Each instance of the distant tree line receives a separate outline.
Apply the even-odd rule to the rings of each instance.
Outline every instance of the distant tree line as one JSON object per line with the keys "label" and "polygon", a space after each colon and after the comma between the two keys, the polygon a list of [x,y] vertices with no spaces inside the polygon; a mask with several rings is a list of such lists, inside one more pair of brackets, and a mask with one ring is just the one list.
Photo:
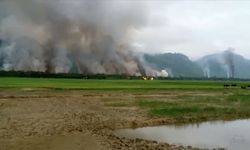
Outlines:
{"label": "distant tree line", "polygon": [[[26,71],[0,71],[0,77],[14,77],[41,78],[60,78],[79,79],[108,79],[113,80],[117,79],[132,80],[141,80],[143,79],[142,76],[134,76],[123,74],[116,74],[112,75],[104,74],[85,74],[65,73],[48,73],[44,72]],[[225,81],[250,81],[250,79],[246,79],[230,78],[221,78],[213,77],[209,78],[201,77],[200,78],[194,77],[185,77],[179,76],[181,77],[154,77],[154,79],[161,80],[206,80]]]}
{"label": "distant tree line", "polygon": [[63,78],[80,79],[141,79],[141,77],[139,76],[131,76],[123,74],[110,75],[104,74],[85,74],[67,73],[48,73],[44,72],[26,71],[0,71],[0,77],[15,77],[40,78]]}

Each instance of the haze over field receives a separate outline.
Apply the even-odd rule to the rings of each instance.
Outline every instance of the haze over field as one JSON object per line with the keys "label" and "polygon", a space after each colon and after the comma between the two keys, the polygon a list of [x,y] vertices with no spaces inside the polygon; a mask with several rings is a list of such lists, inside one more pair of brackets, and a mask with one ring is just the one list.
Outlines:
{"label": "haze over field", "polygon": [[[76,73],[86,73],[90,74],[94,73],[117,74],[144,75],[160,75],[163,73],[158,68],[148,64],[147,60],[144,60],[143,53],[155,54],[169,52],[178,52],[186,55],[192,60],[201,60],[202,57],[209,54],[220,53],[230,48],[232,52],[242,55],[247,58],[250,58],[250,45],[248,41],[250,38],[250,32],[248,28],[250,25],[249,16],[250,18],[250,2],[242,0],[237,1],[213,0],[212,1],[204,0],[199,1],[195,0],[180,0],[176,1],[172,0],[167,1],[161,0],[139,0],[135,1],[129,0],[71,0],[2,0],[0,3],[0,66],[1,70],[8,70],[39,71],[55,73],[65,72]],[[232,77],[233,67],[229,62],[225,62],[227,66],[221,68],[226,68],[227,72],[224,77]],[[203,71],[201,75],[209,76],[207,72],[207,65],[201,65]],[[166,72],[170,68],[163,68]],[[194,75],[200,75],[199,71]],[[171,71],[165,74],[171,74]]]}

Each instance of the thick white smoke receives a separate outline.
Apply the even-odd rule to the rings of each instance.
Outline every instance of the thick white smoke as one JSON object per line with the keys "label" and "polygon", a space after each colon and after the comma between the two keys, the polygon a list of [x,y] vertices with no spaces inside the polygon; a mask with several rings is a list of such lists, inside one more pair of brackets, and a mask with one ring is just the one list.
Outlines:
{"label": "thick white smoke", "polygon": [[146,5],[140,2],[107,0],[15,0],[2,0],[0,3],[0,41],[0,68],[4,70],[44,71],[54,73],[63,72],[86,73],[127,74],[133,75],[138,74],[146,74],[140,59],[135,54],[131,45],[132,41],[130,40],[134,30],[140,29],[146,22]]}

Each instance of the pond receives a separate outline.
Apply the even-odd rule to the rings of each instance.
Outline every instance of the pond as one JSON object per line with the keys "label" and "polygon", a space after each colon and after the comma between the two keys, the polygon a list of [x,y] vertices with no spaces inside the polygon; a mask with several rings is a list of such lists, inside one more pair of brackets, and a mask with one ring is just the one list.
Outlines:
{"label": "pond", "polygon": [[122,129],[115,131],[115,135],[120,137],[131,138],[137,138],[149,140],[154,140],[160,142],[165,142],[171,144],[186,146],[191,146],[199,148],[206,148],[210,149],[215,148],[225,148],[229,150],[250,150],[250,121],[248,118],[247,120],[225,121],[207,122],[196,124],[174,125],[161,126],[153,127],[148,127],[133,129]]}

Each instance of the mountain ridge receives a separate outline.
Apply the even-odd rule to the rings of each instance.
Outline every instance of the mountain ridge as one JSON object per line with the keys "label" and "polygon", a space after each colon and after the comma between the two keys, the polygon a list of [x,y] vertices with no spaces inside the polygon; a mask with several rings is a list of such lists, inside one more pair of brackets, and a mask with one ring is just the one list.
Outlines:
{"label": "mountain ridge", "polygon": [[144,54],[144,59],[146,63],[154,69],[159,70],[165,70],[173,77],[190,77],[223,78],[235,78],[250,79],[250,59],[248,59],[239,54],[235,53],[230,50],[226,50],[222,52],[206,55],[197,60],[193,61],[187,56],[181,53],[173,53],[151,54]]}

